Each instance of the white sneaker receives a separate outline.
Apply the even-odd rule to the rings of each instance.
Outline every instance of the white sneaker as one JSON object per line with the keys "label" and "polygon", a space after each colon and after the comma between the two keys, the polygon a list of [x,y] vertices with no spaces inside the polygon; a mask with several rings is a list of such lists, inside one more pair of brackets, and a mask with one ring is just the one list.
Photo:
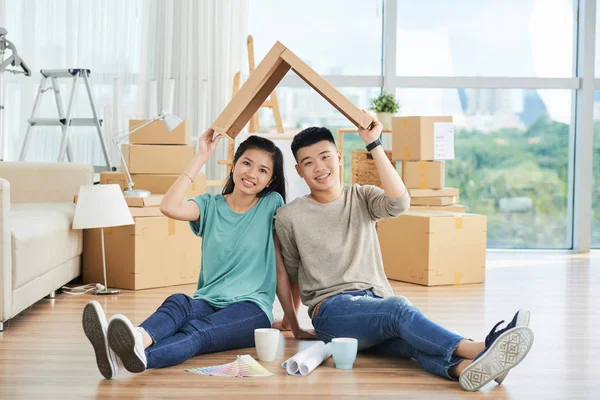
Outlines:
{"label": "white sneaker", "polygon": [[97,365],[101,374],[107,379],[112,379],[118,374],[120,362],[117,356],[109,347],[107,339],[107,333],[108,323],[104,312],[100,304],[96,301],[90,301],[84,308],[82,318],[83,329],[86,336],[92,345],[95,352]]}
{"label": "white sneaker", "polygon": [[497,336],[493,342],[483,351],[482,351],[472,363],[464,369],[459,378],[459,381],[463,389],[467,391],[473,391],[478,390],[486,384],[497,377],[507,372],[519,364],[525,357],[533,345],[534,337],[532,330],[523,326],[510,329]]}
{"label": "white sneaker", "polygon": [[[515,314],[511,322],[507,326],[507,328],[522,327],[520,326],[528,327],[530,319],[530,311],[521,309]],[[499,386],[504,381],[508,374],[508,371],[495,378],[495,380]]]}
{"label": "white sneaker", "polygon": [[133,326],[128,318],[121,314],[116,314],[110,319],[108,327],[108,343],[110,347],[122,361],[123,365],[129,372],[136,373],[140,373],[146,371],[147,362],[143,342],[142,332]]}

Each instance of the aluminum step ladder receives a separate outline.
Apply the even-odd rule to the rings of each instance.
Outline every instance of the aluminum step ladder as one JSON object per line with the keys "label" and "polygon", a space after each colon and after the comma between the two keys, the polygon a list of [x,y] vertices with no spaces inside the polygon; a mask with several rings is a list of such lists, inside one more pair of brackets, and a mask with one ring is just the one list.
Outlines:
{"label": "aluminum step ladder", "polygon": [[[113,170],[107,150],[107,146],[104,139],[101,126],[103,121],[98,116],[89,81],[89,76],[91,72],[89,69],[74,69],[46,70],[41,70],[42,78],[33,107],[31,116],[28,120],[28,125],[19,159],[21,161],[25,161],[27,151],[33,126],[57,126],[61,127],[62,133],[62,138],[58,158],[58,162],[64,161],[66,155],[68,161],[73,162],[73,155],[69,140],[70,128],[80,126],[95,126],[104,156],[106,164],[106,167],[96,169],[101,170]],[[85,85],[93,117],[91,118],[72,118],[73,105],[75,104],[80,79],[82,79]],[[35,117],[36,112],[41,100],[41,95],[51,89],[54,93],[56,105],[58,112],[58,118],[39,118]],[[73,82],[67,109],[65,114],[61,97],[59,85],[57,80],[61,78],[68,78],[73,79]],[[47,80],[50,80],[50,85],[46,87]]]}

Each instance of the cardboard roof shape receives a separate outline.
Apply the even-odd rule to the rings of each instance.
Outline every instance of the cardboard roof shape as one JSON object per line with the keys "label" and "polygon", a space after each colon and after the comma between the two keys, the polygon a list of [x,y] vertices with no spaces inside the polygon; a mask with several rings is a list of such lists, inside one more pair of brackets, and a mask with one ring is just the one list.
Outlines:
{"label": "cardboard roof shape", "polygon": [[234,139],[248,122],[290,69],[294,70],[304,81],[314,89],[356,126],[360,128],[369,128],[373,121],[371,117],[353,104],[335,88],[281,43],[277,41],[275,44],[211,126],[217,132]]}

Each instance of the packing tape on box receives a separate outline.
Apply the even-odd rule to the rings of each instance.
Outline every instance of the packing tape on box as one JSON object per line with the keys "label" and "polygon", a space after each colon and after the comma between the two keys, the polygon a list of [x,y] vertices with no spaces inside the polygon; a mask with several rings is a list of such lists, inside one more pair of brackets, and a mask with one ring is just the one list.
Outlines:
{"label": "packing tape on box", "polygon": [[427,173],[428,171],[429,162],[427,161],[420,161],[419,164],[419,169],[420,173]]}
{"label": "packing tape on box", "polygon": [[454,275],[454,282],[453,280],[454,285],[460,285],[462,281],[462,273],[460,272],[455,272]]}
{"label": "packing tape on box", "polygon": [[428,178],[426,177],[420,177],[419,183],[419,187],[420,189],[424,189],[428,188]]}
{"label": "packing tape on box", "polygon": [[458,229],[462,229],[463,227],[463,220],[462,216],[456,216],[455,219],[455,228]]}
{"label": "packing tape on box", "polygon": [[403,128],[407,128],[408,126],[408,121],[405,119],[401,119],[401,127]]}
{"label": "packing tape on box", "polygon": [[168,220],[168,235],[170,236],[175,234],[175,220],[170,218]]}
{"label": "packing tape on box", "polygon": [[408,146],[405,146],[403,150],[403,154],[404,160],[409,160],[410,158],[410,150]]}

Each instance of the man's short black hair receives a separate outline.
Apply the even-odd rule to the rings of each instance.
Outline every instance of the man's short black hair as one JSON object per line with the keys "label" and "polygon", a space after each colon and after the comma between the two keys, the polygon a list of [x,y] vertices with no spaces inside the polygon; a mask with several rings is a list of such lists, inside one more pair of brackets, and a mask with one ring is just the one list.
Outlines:
{"label": "man's short black hair", "polygon": [[330,142],[335,146],[334,138],[332,132],[328,128],[322,127],[310,127],[303,130],[296,135],[293,140],[291,145],[291,149],[295,159],[297,161],[297,154],[299,150],[304,147],[308,147],[322,141],[326,141]]}

